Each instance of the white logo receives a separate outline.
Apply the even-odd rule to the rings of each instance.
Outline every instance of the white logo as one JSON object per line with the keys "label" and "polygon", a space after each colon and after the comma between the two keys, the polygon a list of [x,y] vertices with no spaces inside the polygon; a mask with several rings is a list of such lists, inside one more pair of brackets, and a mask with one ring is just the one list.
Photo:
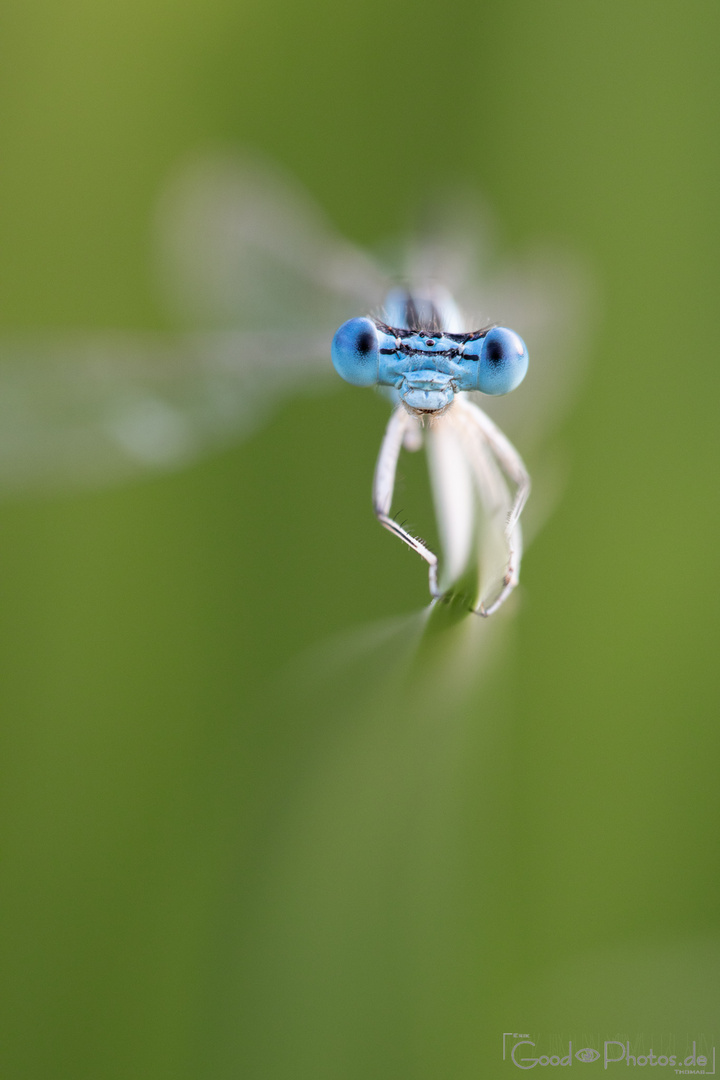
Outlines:
{"label": "white logo", "polygon": [[[664,1052],[656,1053],[652,1046],[646,1050],[644,1037],[640,1036],[631,1042],[628,1038],[603,1040],[600,1044],[601,1049],[587,1046],[574,1052],[572,1039],[562,1040],[556,1036],[548,1040],[554,1053],[536,1053],[536,1042],[531,1039],[529,1034],[513,1033],[503,1033],[503,1059],[516,1068],[526,1070],[538,1067],[566,1067],[573,1064],[573,1058],[580,1063],[594,1063],[602,1058],[603,1071],[611,1066],[622,1063],[625,1067],[650,1066],[670,1067],[674,1075],[715,1075],[715,1049],[710,1040],[703,1038],[690,1041],[686,1037],[675,1039],[671,1036],[664,1036],[655,1042]],[[679,1049],[672,1052],[674,1042]]]}

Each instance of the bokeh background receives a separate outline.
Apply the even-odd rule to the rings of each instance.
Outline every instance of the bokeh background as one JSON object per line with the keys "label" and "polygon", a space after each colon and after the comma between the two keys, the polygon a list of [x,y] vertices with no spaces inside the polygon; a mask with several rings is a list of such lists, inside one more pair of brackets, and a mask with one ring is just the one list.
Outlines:
{"label": "bokeh background", "polygon": [[712,1040],[720,987],[718,921],[718,446],[720,9],[710,2],[401,2],[166,0],[4,0],[0,13],[0,317],[2,329],[171,328],[155,279],[151,230],[158,192],[181,158],[207,144],[251,145],[280,162],[309,188],[344,234],[371,247],[406,224],[409,205],[456,177],[482,191],[501,219],[507,253],[546,241],[576,253],[591,270],[601,299],[587,341],[584,387],[552,440],[568,474],[562,500],[528,552],[517,611],[459,659],[476,671],[461,698],[451,692],[457,655],[411,657],[427,583],[421,566],[375,525],[367,492],[385,412],[375,399],[351,388],[286,405],[250,440],[182,472],[94,493],[9,499],[0,506],[1,951],[0,1070],[6,1078],[429,1078],[503,1075],[502,1032],[569,1033],[580,1047],[626,1032]]}

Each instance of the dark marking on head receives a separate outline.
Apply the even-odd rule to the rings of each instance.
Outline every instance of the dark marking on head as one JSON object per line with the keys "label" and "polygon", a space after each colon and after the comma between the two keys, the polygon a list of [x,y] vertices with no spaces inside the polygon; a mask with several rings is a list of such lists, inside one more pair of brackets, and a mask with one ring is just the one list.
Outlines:
{"label": "dark marking on head", "polygon": [[431,348],[437,344],[436,337],[442,337],[457,344],[457,348],[434,352],[434,356],[452,359],[459,357],[473,361],[479,360],[479,352],[466,351],[465,346],[472,347],[476,342],[479,346],[489,330],[494,328],[494,323],[478,330],[461,333],[447,332],[437,327],[432,331],[426,326],[422,329],[417,328],[393,327],[376,318],[375,323],[379,331],[394,338],[398,344],[393,348],[381,348],[379,353],[386,355],[397,353],[401,355],[410,355],[421,351],[407,344],[402,340],[410,337],[430,335],[425,344]]}
{"label": "dark marking on head", "polygon": [[486,336],[489,330],[494,328],[495,324],[491,324],[478,330],[463,333],[443,332],[443,336],[448,338],[461,344],[467,344],[467,343],[480,340]]}
{"label": "dark marking on head", "polygon": [[381,350],[381,352],[391,352],[409,356],[418,356],[427,355],[433,358],[445,357],[449,359],[453,359],[460,356],[460,350],[456,348],[444,350],[438,350],[430,354],[425,354],[423,350],[417,348],[410,344],[400,341],[394,350]]}

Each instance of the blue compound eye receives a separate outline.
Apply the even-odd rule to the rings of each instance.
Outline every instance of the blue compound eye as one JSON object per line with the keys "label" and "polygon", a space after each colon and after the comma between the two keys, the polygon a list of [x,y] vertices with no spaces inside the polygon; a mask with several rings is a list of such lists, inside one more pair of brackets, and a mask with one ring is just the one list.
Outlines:
{"label": "blue compound eye", "polygon": [[526,375],[528,364],[528,352],[522,339],[511,330],[501,327],[490,329],[482,340],[477,377],[477,386],[481,392],[491,395],[501,395],[510,392],[520,384]]}
{"label": "blue compound eye", "polygon": [[378,334],[374,323],[370,318],[362,317],[352,319],[346,322],[337,330],[332,342],[331,352],[333,365],[340,376],[348,382],[356,386],[371,386],[377,384],[379,372]]}

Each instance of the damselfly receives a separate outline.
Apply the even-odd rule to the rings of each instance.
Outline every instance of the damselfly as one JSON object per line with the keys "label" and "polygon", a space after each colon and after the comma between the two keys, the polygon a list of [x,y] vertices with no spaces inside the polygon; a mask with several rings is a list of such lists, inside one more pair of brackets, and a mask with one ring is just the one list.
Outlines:
{"label": "damselfly", "polygon": [[[422,423],[437,426],[452,424],[469,467],[488,527],[505,508],[503,473],[517,488],[502,527],[507,545],[507,559],[499,592],[487,604],[482,598],[473,611],[487,617],[499,607],[518,583],[522,546],[519,518],[530,490],[529,475],[517,451],[484,412],[466,397],[471,390],[494,396],[510,392],[525,378],[529,358],[523,341],[510,329],[494,326],[471,332],[463,329],[459,312],[450,297],[437,288],[428,287],[423,291],[396,291],[386,299],[384,318],[354,318],[344,323],[333,337],[332,356],[335,368],[347,382],[359,386],[379,386],[391,389],[397,404],[386,430],[376,468],[373,489],[374,510],[380,522],[429,563],[430,594],[437,599],[445,592],[438,587],[438,556],[390,516],[398,457],[403,442],[411,448],[420,442]],[[435,482],[446,491],[454,487],[457,499],[457,469],[462,467],[457,457],[451,466],[435,473]]]}
{"label": "damselfly", "polygon": [[[476,262],[484,248],[467,201],[448,224],[408,247],[403,261],[389,274],[374,260],[338,236],[306,193],[274,168],[247,158],[201,157],[179,172],[161,200],[158,232],[162,278],[183,331],[174,334],[117,332],[4,335],[0,340],[0,489],[6,492],[102,485],[144,473],[181,467],[253,430],[279,401],[331,385],[330,344],[337,326],[360,311],[385,313],[370,324],[385,366],[421,368],[429,352],[438,357],[464,345],[465,360],[498,339],[487,333],[465,336],[457,309],[438,283],[443,283],[482,326],[484,314],[518,328],[533,343],[534,369],[543,373],[530,393],[509,408],[500,402],[502,428],[522,427],[524,448],[536,443],[566,394],[570,349],[548,349],[559,322],[568,341],[568,274],[542,256],[491,274]],[[433,594],[446,592],[476,553],[498,548],[483,563],[498,570],[501,590],[479,610],[494,611],[516,580],[520,554],[518,518],[527,489],[521,463],[497,428],[468,400],[464,382],[452,407],[423,430],[418,414],[441,413],[448,387],[416,377],[399,390],[412,411],[395,410],[385,438],[375,482],[375,508],[384,524],[429,560]],[[438,577],[436,557],[389,517],[393,478],[400,447],[417,448],[423,436],[427,442],[444,560]],[[510,501],[503,472],[516,482],[518,495]],[[410,290],[391,292],[398,279]],[[484,311],[473,307],[481,297]]]}

